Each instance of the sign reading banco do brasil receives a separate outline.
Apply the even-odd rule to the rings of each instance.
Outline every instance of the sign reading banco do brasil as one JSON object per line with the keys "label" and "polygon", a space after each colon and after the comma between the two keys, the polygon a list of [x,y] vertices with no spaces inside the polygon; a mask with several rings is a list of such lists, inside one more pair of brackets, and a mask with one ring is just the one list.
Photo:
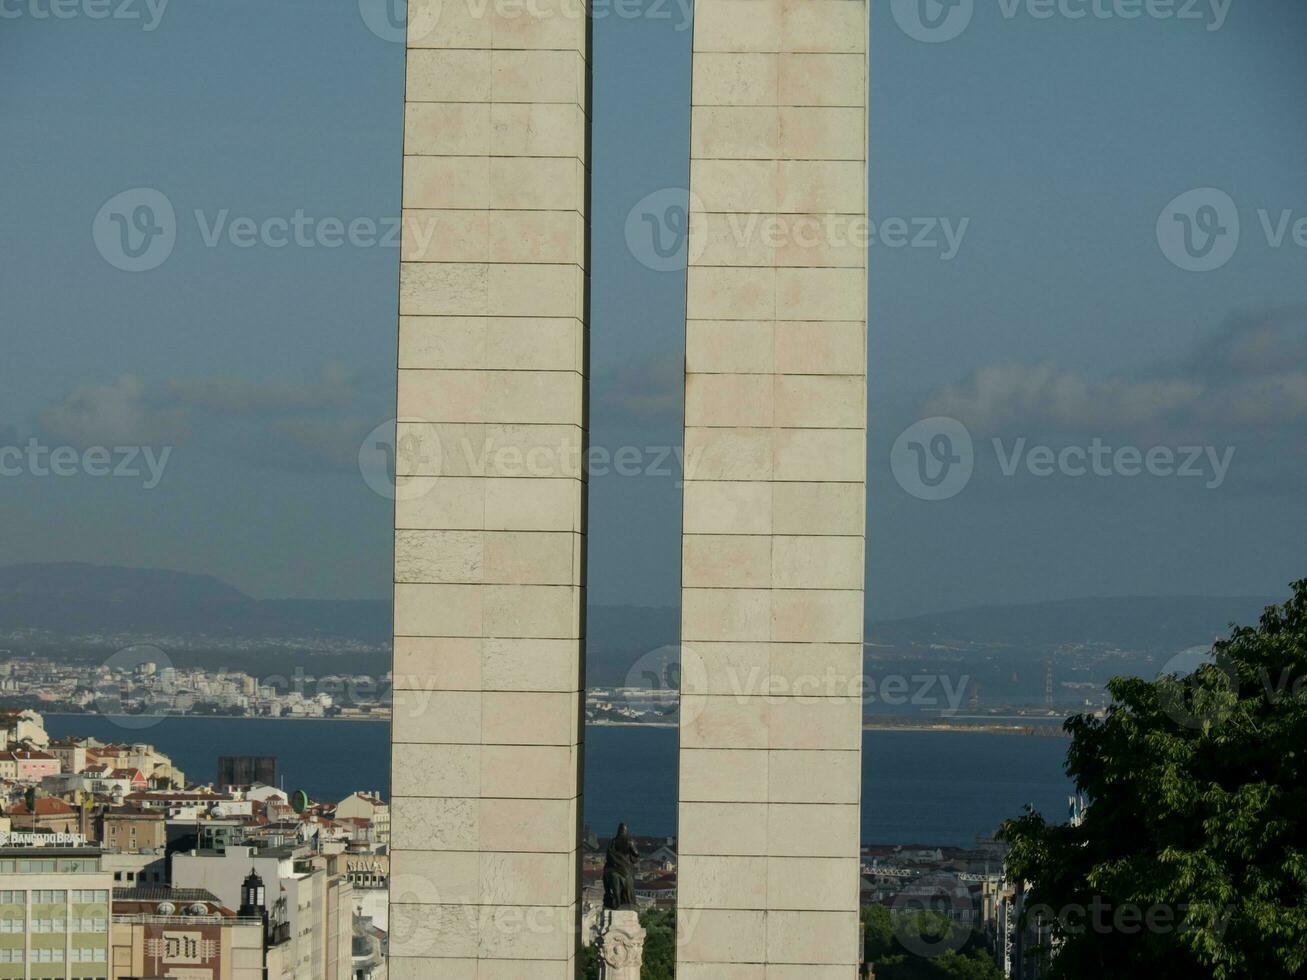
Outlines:
{"label": "sign reading banco do brasil", "polygon": [[81,834],[67,833],[44,833],[4,831],[0,831],[0,847],[14,847],[83,846],[87,845],[87,837]]}

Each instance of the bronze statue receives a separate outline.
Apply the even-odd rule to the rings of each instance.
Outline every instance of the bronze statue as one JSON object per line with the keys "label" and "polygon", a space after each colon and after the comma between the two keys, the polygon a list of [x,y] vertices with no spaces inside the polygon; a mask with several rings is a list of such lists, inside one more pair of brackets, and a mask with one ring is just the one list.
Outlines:
{"label": "bronze statue", "polygon": [[609,910],[630,909],[636,908],[635,871],[640,854],[631,839],[626,824],[622,823],[608,846],[603,876],[604,898],[604,908]]}

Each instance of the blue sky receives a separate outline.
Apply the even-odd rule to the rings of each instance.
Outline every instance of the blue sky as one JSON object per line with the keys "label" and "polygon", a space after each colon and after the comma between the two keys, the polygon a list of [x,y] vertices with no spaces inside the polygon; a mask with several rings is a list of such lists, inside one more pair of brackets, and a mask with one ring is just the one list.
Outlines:
{"label": "blue sky", "polygon": [[[1082,20],[1007,0],[976,0],[970,25],[944,44],[916,41],[900,27],[889,2],[872,2],[870,201],[877,228],[966,227],[955,250],[871,245],[868,607],[875,618],[969,605],[1103,594],[1274,594],[1302,574],[1307,472],[1307,248],[1294,244],[1294,221],[1307,217],[1306,8],[1292,0],[1233,0],[1219,24],[1205,0],[1190,19],[1125,18],[1106,0]],[[4,561],[76,560],[210,572],[257,596],[380,597],[389,594],[391,502],[369,490],[355,462],[363,435],[393,416],[397,250],[383,245],[207,247],[205,228],[242,217],[387,222],[398,214],[404,50],[369,30],[356,0],[208,3],[121,7],[143,19],[45,18],[45,0],[22,0],[0,18],[5,222],[0,223],[0,444],[174,446],[157,488],[134,478],[3,476]],[[646,267],[627,243],[627,214],[651,193],[683,193],[687,172],[690,37],[677,6],[658,3],[640,17],[604,16],[595,22],[592,441],[600,447],[678,444],[685,275]],[[594,478],[591,499],[591,602],[669,605],[678,602],[679,488],[673,475]],[[1086,448],[1096,439],[1113,448],[1235,450],[1222,477],[1032,474],[1023,454],[1012,477],[1002,467],[1019,447]],[[98,254],[91,228],[102,205],[123,190],[157,189],[175,208],[179,233],[167,261],[145,273],[121,272]],[[974,476],[948,500],[919,500],[890,471],[890,447],[909,424],[935,415],[958,419],[974,438]],[[1170,201],[1198,187],[1229,194],[1242,229],[1237,252],[1213,272],[1183,271],[1158,247],[1157,222]]]}

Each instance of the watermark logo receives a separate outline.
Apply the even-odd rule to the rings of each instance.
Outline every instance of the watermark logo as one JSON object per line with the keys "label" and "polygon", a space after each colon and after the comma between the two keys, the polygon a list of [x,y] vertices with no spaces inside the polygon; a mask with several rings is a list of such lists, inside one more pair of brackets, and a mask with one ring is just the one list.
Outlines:
{"label": "watermark logo", "polygon": [[975,904],[968,887],[956,877],[941,873],[930,873],[917,878],[895,896],[891,904],[895,938],[902,947],[919,957],[933,958],[964,948],[969,935],[969,929],[955,925],[955,921],[969,921],[974,918]]}
{"label": "watermark logo", "polygon": [[[400,248],[404,224],[399,217],[315,215],[300,207],[284,214],[262,215],[239,214],[226,207],[217,209],[193,209],[191,213],[200,245],[206,249],[233,248],[247,251],[258,248],[277,250],[292,248]],[[184,222],[180,220],[170,199],[156,188],[137,188],[117,194],[102,206],[91,226],[96,249],[113,267],[130,272],[144,272],[162,265],[174,251]],[[436,226],[419,221],[412,223],[413,238],[424,254],[439,231]]]}
{"label": "watermark logo", "polygon": [[[1205,488],[1213,491],[1225,485],[1237,448],[1197,445],[1114,445],[1097,436],[1085,443],[1056,446],[1033,442],[1024,436],[1008,440],[996,437],[990,441],[999,473],[1007,479],[1021,475],[1037,478],[1134,478],[1139,477],[1201,479]],[[977,455],[968,430],[960,421],[947,417],[932,417],[912,424],[898,437],[891,451],[891,469],[902,489],[921,500],[947,500],[964,490],[972,476]]]}
{"label": "watermark logo", "polygon": [[[959,711],[971,686],[971,675],[924,674],[888,674],[877,676],[862,672],[860,664],[831,662],[824,664],[759,661],[746,654],[734,660],[710,657],[692,645],[669,645],[644,653],[629,667],[622,685],[613,692],[618,714],[633,720],[674,721],[679,716],[682,728],[691,728],[709,707],[726,703],[774,705],[860,703],[866,706],[881,704],[889,707],[942,708],[947,715]],[[612,702],[600,706],[613,711]]]}
{"label": "watermark logo", "polygon": [[[362,216],[346,219],[334,216],[319,217],[308,214],[300,207],[288,216],[274,215],[260,219],[249,215],[232,216],[230,209],[224,208],[210,214],[198,208],[193,213],[203,246],[216,249],[225,243],[244,250],[259,247],[278,249],[289,247],[333,249],[348,246],[356,248],[399,247],[402,223],[399,218],[375,218]],[[429,241],[429,235],[424,238],[420,234],[419,239]]]}
{"label": "watermark logo", "polygon": [[1207,903],[1195,904],[1184,903],[1174,904],[1158,903],[1144,906],[1131,902],[1115,904],[1096,893],[1087,904],[1074,903],[1055,908],[1046,904],[1034,904],[1022,915],[1026,924],[1040,931],[1052,930],[1055,936],[1110,935],[1184,935],[1200,929],[1213,933],[1218,943],[1223,938],[1234,911],[1232,906],[1219,907]]}
{"label": "watermark logo", "polygon": [[467,426],[410,418],[380,424],[367,435],[357,450],[358,468],[366,484],[379,495],[392,500],[417,500],[431,490],[430,478],[463,474],[505,478],[523,477],[580,479],[609,477],[673,479],[678,488],[695,473],[704,451],[702,447],[687,451],[683,446],[661,445],[608,447],[584,444],[570,432],[538,443],[520,438],[524,434],[514,427],[476,441],[465,432]]}
{"label": "watermark logo", "polygon": [[439,939],[439,918],[441,894],[432,880],[421,874],[400,872],[392,874],[389,879],[390,915],[390,940],[393,947],[414,954],[430,950]]}
{"label": "watermark logo", "polygon": [[[838,245],[849,243],[866,247],[880,245],[892,249],[908,248],[936,252],[941,261],[951,262],[960,251],[970,225],[970,217],[962,217],[956,221],[946,216],[917,216],[911,217],[893,216],[874,221],[860,217],[854,217],[849,225],[851,237],[846,239],[837,232],[840,216],[825,216],[822,220],[826,227],[833,230],[825,239],[827,243]],[[796,232],[795,240],[804,244]]]}
{"label": "watermark logo", "polygon": [[1238,685],[1237,675],[1230,666],[1221,664],[1212,657],[1210,649],[1202,646],[1187,649],[1170,658],[1158,673],[1161,686],[1160,704],[1165,714],[1182,727],[1197,730],[1207,730],[1224,722],[1229,716],[1237,699]]}
{"label": "watermark logo", "polygon": [[[908,249],[931,252],[946,263],[959,255],[972,219],[943,216],[890,216],[874,220],[866,215],[783,215],[744,211],[708,214],[700,198],[683,188],[663,188],[644,197],[628,212],[624,229],[628,250],[643,266],[657,272],[679,272],[705,258],[709,265],[735,264],[792,265],[795,258],[823,251],[834,256],[865,252],[874,245],[893,250]],[[819,256],[813,261],[800,261],[798,265],[837,264]]]}
{"label": "watermark logo", "polygon": [[145,490],[155,489],[161,482],[172,452],[172,447],[165,447],[157,453],[152,446],[94,446],[81,449],[71,446],[46,446],[34,437],[24,445],[0,445],[0,478],[33,477],[73,478],[80,475],[95,478],[141,479]]}
{"label": "watermark logo", "polygon": [[1002,439],[994,438],[992,444],[1003,477],[1013,477],[1023,469],[1031,476],[1038,478],[1061,476],[1075,479],[1089,476],[1100,478],[1149,476],[1159,478],[1204,479],[1206,489],[1219,489],[1227,478],[1236,450],[1232,445],[1219,449],[1214,446],[1184,445],[1175,447],[1160,445],[1146,448],[1130,445],[1112,446],[1097,436],[1086,445],[1068,445],[1057,448],[1042,444],[1032,444],[1023,436],[1006,445]]}
{"label": "watermark logo", "polygon": [[[500,948],[508,940],[526,936],[541,937],[572,936],[574,928],[568,909],[548,906],[477,905],[475,880],[470,889],[456,882],[442,881],[445,892],[424,874],[397,872],[390,877],[390,918],[389,941],[392,956],[420,957],[448,947],[451,937],[475,937],[486,948]],[[437,819],[421,821],[421,830],[433,835],[443,829]]]}
{"label": "watermark logo", "polygon": [[896,23],[910,37],[923,43],[942,43],[956,38],[968,28],[974,14],[974,0],[891,0],[891,10]]}
{"label": "watermark logo", "polygon": [[679,33],[688,30],[692,22],[691,0],[597,0],[437,0],[363,0],[358,0],[358,7],[362,20],[371,33],[387,42],[411,45],[431,39],[446,5],[460,5],[463,9],[451,19],[464,28],[469,24],[492,24],[526,19],[539,22],[555,20],[581,21],[587,19],[602,20],[612,16],[621,19],[676,20],[672,28]]}
{"label": "watermark logo", "polygon": [[956,496],[966,487],[972,476],[974,465],[974,447],[971,436],[965,425],[955,419],[939,416],[917,421],[898,436],[891,450],[891,469],[899,485],[912,496],[928,501],[940,501]]}
{"label": "watermark logo", "polygon": [[358,0],[359,13],[364,23],[372,33],[382,40],[393,43],[418,42],[430,36],[439,20],[442,6],[441,0]]}
{"label": "watermark logo", "polygon": [[631,254],[645,267],[658,272],[674,272],[683,270],[702,255],[706,243],[695,222],[695,235],[691,234],[691,210],[703,211],[701,203],[684,188],[663,188],[647,195],[634,205],[628,214],[624,230],[626,243]]}
{"label": "watermark logo", "polygon": [[74,19],[132,21],[139,21],[143,32],[149,33],[158,28],[170,0],[0,0],[0,20],[70,20]]}
{"label": "watermark logo", "polygon": [[109,264],[123,271],[135,273],[149,271],[162,265],[173,252],[177,235],[177,222],[173,205],[166,195],[154,188],[139,187],[121,192],[104,203],[93,220],[92,235],[97,250]]}
{"label": "watermark logo", "polygon": [[1300,701],[1307,692],[1307,677],[1286,667],[1276,674],[1264,667],[1258,670],[1256,680],[1244,686],[1233,663],[1217,656],[1206,647],[1198,646],[1181,651],[1165,663],[1158,674],[1159,699],[1162,709],[1173,721],[1185,728],[1207,731],[1224,724],[1233,714],[1240,700],[1255,697],[1272,706],[1285,700]]}
{"label": "watermark logo", "polygon": [[638,658],[628,670],[619,694],[631,709],[670,721],[679,717],[683,726],[690,724],[702,713],[702,699],[687,701],[681,698],[681,693],[704,693],[708,692],[708,666],[702,654],[687,645],[666,645],[647,652]]}
{"label": "watermark logo", "polygon": [[172,667],[173,663],[166,653],[157,647],[140,643],[120,650],[104,661],[102,678],[96,686],[94,700],[96,711],[118,727],[130,730],[144,730],[158,725],[164,718],[163,713],[149,713],[149,704],[141,704],[138,711],[130,711],[122,696],[123,687],[139,670],[146,669],[157,672]]}
{"label": "watermark logo", "polygon": [[[1208,32],[1220,31],[1227,20],[1233,0],[996,0],[997,12],[1003,21],[1013,21],[1020,17],[1035,21],[1065,20],[1075,22],[1091,20],[1103,21],[1116,20],[1129,22],[1141,19],[1198,23]],[[940,43],[955,39],[969,27],[975,11],[975,0],[891,0],[891,12],[900,29],[911,38],[926,43]]]}
{"label": "watermark logo", "polygon": [[[1240,210],[1235,200],[1227,192],[1214,188],[1199,188],[1182,194],[1167,205],[1157,221],[1157,241],[1165,257],[1180,269],[1191,272],[1210,272],[1225,267],[1241,246],[1241,229],[1252,229],[1255,225]],[[1257,208],[1255,226],[1268,249],[1278,250],[1290,247],[1307,250],[1307,216],[1291,208]],[[1257,239],[1255,235],[1245,234],[1243,240]]]}
{"label": "watermark logo", "polygon": [[1232,259],[1238,249],[1241,231],[1239,210],[1231,196],[1222,190],[1208,187],[1189,191],[1172,200],[1163,210],[1157,221],[1156,231],[1158,244],[1166,258],[1179,268],[1191,272],[1209,272],[1223,267]]}
{"label": "watermark logo", "polygon": [[[400,475],[400,471],[439,474],[443,446],[435,434],[424,430],[422,420],[392,420],[377,426],[363,439],[358,452],[358,467],[365,482],[377,495],[390,500],[418,500],[428,492],[429,485],[413,477]],[[400,423],[410,421],[419,423],[413,426],[406,425],[403,434],[399,434]]]}

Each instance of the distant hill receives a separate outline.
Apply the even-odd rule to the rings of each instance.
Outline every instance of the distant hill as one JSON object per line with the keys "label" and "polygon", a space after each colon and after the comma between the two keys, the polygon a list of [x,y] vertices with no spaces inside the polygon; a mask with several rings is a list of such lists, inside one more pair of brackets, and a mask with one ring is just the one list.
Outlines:
{"label": "distant hill", "polygon": [[72,563],[12,565],[0,568],[0,632],[37,630],[62,636],[95,633],[175,634],[235,638],[297,638],[327,637],[371,643],[389,643],[391,625],[390,602],[381,600],[255,600],[213,576],[155,569],[142,569]]}
{"label": "distant hill", "polygon": [[[935,647],[982,650],[1015,660],[1042,660],[1059,648],[1079,644],[1116,646],[1131,652],[1172,654],[1193,646],[1206,645],[1228,633],[1229,623],[1254,624],[1266,606],[1282,600],[1277,598],[1180,596],[1176,597],[1097,597],[1014,605],[977,607],[865,624],[867,645],[918,654]],[[592,684],[619,685],[633,663],[648,652],[679,643],[679,611],[675,608],[613,606],[590,609],[588,628],[588,670]]]}
{"label": "distant hill", "polygon": [[[169,634],[195,640],[194,646],[266,640],[307,651],[366,649],[370,665],[390,647],[391,604],[384,600],[256,600],[212,576],[162,570],[60,563],[0,566],[0,635],[41,633],[56,637],[133,634],[144,638]],[[1057,648],[1077,644],[1109,644],[1135,651],[1177,651],[1224,636],[1231,621],[1250,625],[1275,598],[1178,596],[1174,597],[1107,597],[964,609],[867,624],[867,642],[873,646],[918,651],[934,647],[981,648],[1017,659],[1042,658]],[[601,606],[587,610],[589,672],[593,684],[620,684],[632,664],[647,653],[679,643],[679,610],[673,607]]]}
{"label": "distant hill", "polygon": [[212,576],[156,569],[145,569],[75,563],[47,563],[43,564],[21,564],[0,567],[0,599],[25,598],[59,600],[75,603],[87,601],[126,602],[148,600],[192,602],[251,601],[244,593]]}
{"label": "distant hill", "polygon": [[1208,643],[1228,633],[1229,623],[1255,624],[1266,606],[1283,600],[1270,597],[1217,597],[1175,596],[1171,597],[1109,597],[1072,599],[1031,604],[977,607],[867,624],[867,642],[890,645],[926,645],[970,642],[994,646],[1045,648],[1076,644],[1116,644],[1134,650],[1177,649]]}

